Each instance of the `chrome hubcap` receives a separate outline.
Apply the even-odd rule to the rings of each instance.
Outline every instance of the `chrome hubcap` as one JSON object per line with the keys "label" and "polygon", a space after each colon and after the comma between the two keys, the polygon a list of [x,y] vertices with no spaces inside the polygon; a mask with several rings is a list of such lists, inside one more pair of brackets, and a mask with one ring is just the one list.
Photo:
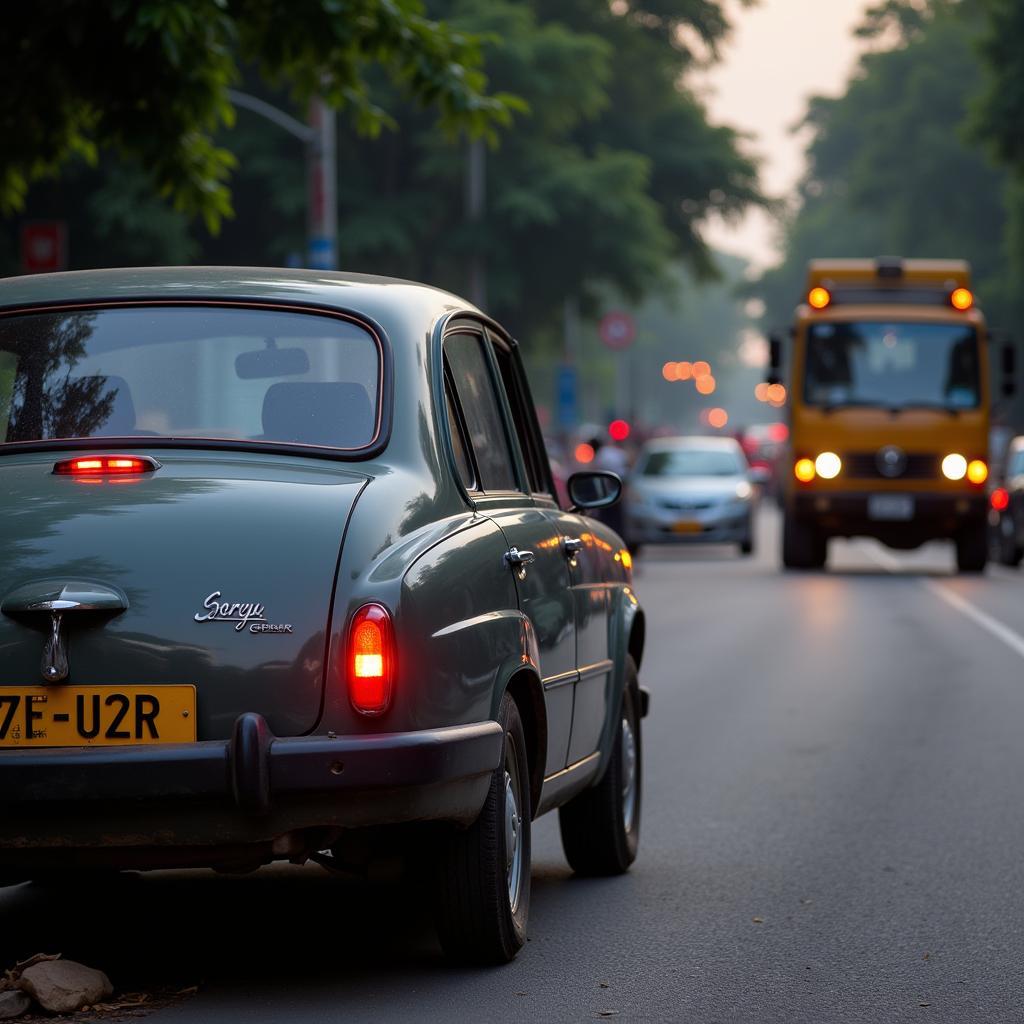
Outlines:
{"label": "chrome hubcap", "polygon": [[[522,819],[519,810],[515,783],[507,767],[504,776],[505,808],[505,847],[507,880],[509,903],[513,913],[517,912],[522,885],[522,845],[521,841]],[[515,769],[514,756],[511,768]]]}
{"label": "chrome hubcap", "polygon": [[634,826],[637,795],[637,754],[635,737],[631,724],[627,717],[623,717],[621,725],[622,779],[622,800],[623,820],[626,832],[631,832]]}

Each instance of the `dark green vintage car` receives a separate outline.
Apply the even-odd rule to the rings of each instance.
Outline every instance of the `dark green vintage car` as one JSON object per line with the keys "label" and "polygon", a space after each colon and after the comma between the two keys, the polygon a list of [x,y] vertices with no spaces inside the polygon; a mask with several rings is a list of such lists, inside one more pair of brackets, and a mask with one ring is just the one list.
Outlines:
{"label": "dark green vintage car", "polygon": [[621,485],[608,474],[580,474],[569,482],[575,510],[559,509],[516,344],[499,326],[455,296],[403,281],[299,271],[193,268],[85,272],[0,280],[0,872],[6,881],[99,868],[211,867],[244,871],[280,858],[358,872],[382,857],[403,855],[411,870],[429,872],[441,944],[452,956],[494,963],[512,958],[524,941],[530,890],[530,820],[558,807],[565,850],[573,869],[588,874],[624,872],[637,854],[641,793],[640,723],[648,698],[637,682],[645,630],[622,539],[582,511],[612,503]]}

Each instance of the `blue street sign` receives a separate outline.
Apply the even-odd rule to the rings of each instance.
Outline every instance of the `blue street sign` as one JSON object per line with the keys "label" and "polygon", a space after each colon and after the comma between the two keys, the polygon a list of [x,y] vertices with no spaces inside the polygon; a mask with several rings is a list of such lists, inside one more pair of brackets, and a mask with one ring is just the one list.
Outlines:
{"label": "blue street sign", "polygon": [[576,369],[571,366],[560,366],[557,372],[556,388],[557,394],[557,423],[563,429],[569,429],[577,425],[578,415],[577,405],[578,385],[578,378]]}
{"label": "blue street sign", "polygon": [[308,248],[309,267],[313,269],[330,270],[336,269],[336,260],[333,240],[327,237],[320,236],[309,239]]}

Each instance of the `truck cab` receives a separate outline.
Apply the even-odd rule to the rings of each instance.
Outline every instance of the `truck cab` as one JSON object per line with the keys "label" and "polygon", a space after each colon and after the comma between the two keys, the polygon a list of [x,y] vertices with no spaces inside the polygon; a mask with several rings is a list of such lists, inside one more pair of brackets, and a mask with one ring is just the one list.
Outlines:
{"label": "truck cab", "polygon": [[[824,568],[830,537],[868,536],[896,549],[911,549],[936,538],[952,540],[960,572],[982,572],[987,560],[987,515],[988,443],[991,404],[989,334],[971,291],[970,269],[965,261],[884,258],[810,261],[804,301],[797,307],[792,327],[787,386],[790,435],[789,467],[783,478],[782,564],[787,570]],[[781,383],[781,338],[772,336],[770,382]],[[1012,373],[1012,351],[1003,358],[1004,373]]]}

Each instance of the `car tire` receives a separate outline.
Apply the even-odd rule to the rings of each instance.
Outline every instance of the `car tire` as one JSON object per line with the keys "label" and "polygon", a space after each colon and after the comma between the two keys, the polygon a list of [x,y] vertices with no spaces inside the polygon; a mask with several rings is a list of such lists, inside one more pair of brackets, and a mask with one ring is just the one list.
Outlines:
{"label": "car tire", "polygon": [[579,876],[608,876],[625,873],[636,858],[640,832],[642,793],[642,749],[636,666],[632,658],[627,657],[627,676],[612,753],[601,781],[575,797],[559,810],[559,819],[562,844],[568,863]]}
{"label": "car tire", "polygon": [[980,573],[984,571],[988,557],[988,532],[987,523],[981,525],[964,529],[955,537],[956,558],[957,568],[960,573]]}
{"label": "car tire", "polygon": [[450,959],[464,963],[495,965],[511,962],[524,944],[529,910],[531,871],[531,821],[530,790],[525,735],[517,706],[511,695],[504,694],[497,717],[504,730],[501,762],[493,773],[484,807],[476,821],[467,828],[446,830],[438,852],[438,882],[436,889],[435,924],[442,949]]}
{"label": "car tire", "polygon": [[1024,549],[1019,546],[1016,541],[1016,527],[1014,521],[1007,517],[1001,517],[999,522],[998,539],[996,545],[996,552],[998,560],[1004,566],[1015,568],[1019,567],[1024,558]]}
{"label": "car tire", "polygon": [[749,534],[738,545],[739,552],[741,556],[749,556],[753,554],[754,548],[753,534]]}
{"label": "car tire", "polygon": [[797,570],[820,569],[824,567],[827,559],[827,539],[809,524],[799,522],[793,515],[788,512],[784,514],[782,548],[782,561],[784,568]]}

